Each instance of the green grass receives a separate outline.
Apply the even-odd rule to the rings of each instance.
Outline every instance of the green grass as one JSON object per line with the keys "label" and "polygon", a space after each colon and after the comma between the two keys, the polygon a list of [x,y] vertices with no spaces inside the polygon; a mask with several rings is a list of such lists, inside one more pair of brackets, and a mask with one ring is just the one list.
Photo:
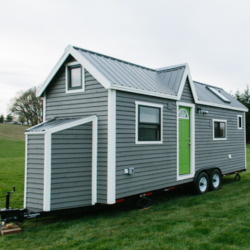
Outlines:
{"label": "green grass", "polygon": [[[0,236],[0,249],[99,249],[173,249],[177,250],[184,249],[209,249],[214,250],[241,249],[250,249],[250,173],[243,173],[240,181],[236,183],[233,179],[234,175],[223,178],[222,187],[219,191],[209,192],[202,196],[194,196],[189,189],[183,188],[153,196],[153,201],[150,208],[142,210],[135,209],[133,206],[129,206],[102,211],[75,215],[69,217],[61,216],[40,219],[37,228],[29,228],[35,221],[26,222],[23,226],[23,233],[10,236]],[[11,195],[11,206],[16,207],[21,207],[23,198],[24,156],[24,137],[13,136],[6,132],[0,139],[0,193],[4,196],[6,191],[11,190],[14,184],[17,188],[17,192]],[[247,147],[247,158],[250,163],[250,147]],[[0,198],[0,206],[5,206],[5,199]],[[8,125],[11,130],[16,125]],[[19,126],[22,133],[25,127]],[[4,124],[0,124],[0,130]]]}

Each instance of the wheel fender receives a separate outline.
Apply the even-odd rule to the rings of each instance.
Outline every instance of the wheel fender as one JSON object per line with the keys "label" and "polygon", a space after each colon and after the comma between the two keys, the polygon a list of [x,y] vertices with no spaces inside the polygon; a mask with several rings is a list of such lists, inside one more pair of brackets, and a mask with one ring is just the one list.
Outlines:
{"label": "wheel fender", "polygon": [[220,172],[222,177],[222,173],[220,169],[221,168],[219,168],[215,166],[214,167],[202,168],[197,171],[194,178],[194,182],[195,184],[200,173],[204,171],[205,172],[210,176],[210,175],[214,169],[218,169]]}

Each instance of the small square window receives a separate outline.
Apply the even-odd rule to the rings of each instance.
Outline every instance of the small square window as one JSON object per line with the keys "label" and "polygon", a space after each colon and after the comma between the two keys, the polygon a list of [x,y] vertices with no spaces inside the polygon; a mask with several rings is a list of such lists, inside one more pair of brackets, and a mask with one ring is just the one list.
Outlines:
{"label": "small square window", "polygon": [[226,133],[227,125],[227,121],[223,120],[214,120],[213,123],[214,123],[213,126],[213,139],[216,140],[224,140],[228,139],[225,137],[227,137]]}
{"label": "small square window", "polygon": [[242,115],[238,115],[237,118],[238,129],[242,129]]}
{"label": "small square window", "polygon": [[158,143],[162,143],[162,105],[155,105],[153,103],[151,107],[150,104],[145,105],[145,103],[142,103],[136,102],[137,116],[136,129],[137,133],[136,134],[136,144],[147,144]]}

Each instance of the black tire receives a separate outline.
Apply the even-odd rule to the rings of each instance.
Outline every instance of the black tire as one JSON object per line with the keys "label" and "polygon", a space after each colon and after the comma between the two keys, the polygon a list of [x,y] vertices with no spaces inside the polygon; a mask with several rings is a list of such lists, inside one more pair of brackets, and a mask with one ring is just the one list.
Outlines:
{"label": "black tire", "polygon": [[213,170],[213,171],[210,176],[209,183],[210,189],[211,191],[215,190],[219,190],[221,186],[221,174],[219,170],[217,169]]}
{"label": "black tire", "polygon": [[195,184],[195,190],[197,194],[205,194],[209,189],[209,178],[206,172],[201,172],[198,176],[198,177]]}

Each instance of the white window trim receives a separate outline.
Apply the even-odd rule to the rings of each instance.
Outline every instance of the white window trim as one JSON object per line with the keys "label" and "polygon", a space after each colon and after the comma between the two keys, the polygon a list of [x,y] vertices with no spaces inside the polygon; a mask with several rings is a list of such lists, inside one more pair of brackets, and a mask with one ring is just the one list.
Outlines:
{"label": "white window trim", "polygon": [[[227,140],[227,120],[214,119],[212,120],[213,122],[213,140]],[[225,138],[215,138],[214,131],[214,122],[225,122],[226,128],[226,132],[225,130],[226,136]]]}
{"label": "white window trim", "polygon": [[[183,180],[186,179],[193,178],[195,174],[195,105],[193,104],[178,102],[176,103],[177,107],[176,109],[177,125],[177,181]],[[178,116],[179,106],[188,107],[190,108],[190,141],[191,145],[190,156],[190,173],[188,174],[179,175],[179,118]]]}
{"label": "white window trim", "polygon": [[[241,115],[237,115],[237,128],[239,129],[243,129],[243,116]],[[239,127],[239,117],[241,117],[241,127]]]}
{"label": "white window trim", "polygon": [[[85,70],[79,62],[73,62],[65,64],[65,90],[66,94],[70,94],[75,93],[84,92],[85,90]],[[81,66],[82,70],[82,87],[81,89],[77,89],[73,90],[68,89],[68,68],[71,66],[75,66],[73,65],[77,65]]]}
{"label": "white window trim", "polygon": [[[52,134],[59,131],[67,129],[90,122],[92,122],[92,191],[91,195],[92,205],[96,205],[94,204],[97,203],[97,160],[98,126],[98,120],[97,116],[93,116],[84,118],[65,124],[47,130],[43,132],[25,132],[26,136],[26,144],[25,171],[26,169],[25,176],[25,183],[26,181],[25,187],[24,206],[26,206],[26,196],[27,188],[26,190],[27,180],[27,150],[27,141],[28,135],[40,134],[44,134],[44,141],[45,139],[44,146],[44,178],[43,207],[43,211],[51,211],[51,142]],[[33,128],[37,126],[36,124]]]}
{"label": "white window trim", "polygon": [[[135,120],[135,144],[162,144],[163,142],[163,105],[159,104],[145,102],[135,101],[136,106],[136,110],[135,115],[136,115]],[[138,141],[138,122],[139,124],[138,118],[139,110],[138,112],[139,105],[141,105],[151,107],[156,107],[161,109],[161,140],[159,141]]]}

